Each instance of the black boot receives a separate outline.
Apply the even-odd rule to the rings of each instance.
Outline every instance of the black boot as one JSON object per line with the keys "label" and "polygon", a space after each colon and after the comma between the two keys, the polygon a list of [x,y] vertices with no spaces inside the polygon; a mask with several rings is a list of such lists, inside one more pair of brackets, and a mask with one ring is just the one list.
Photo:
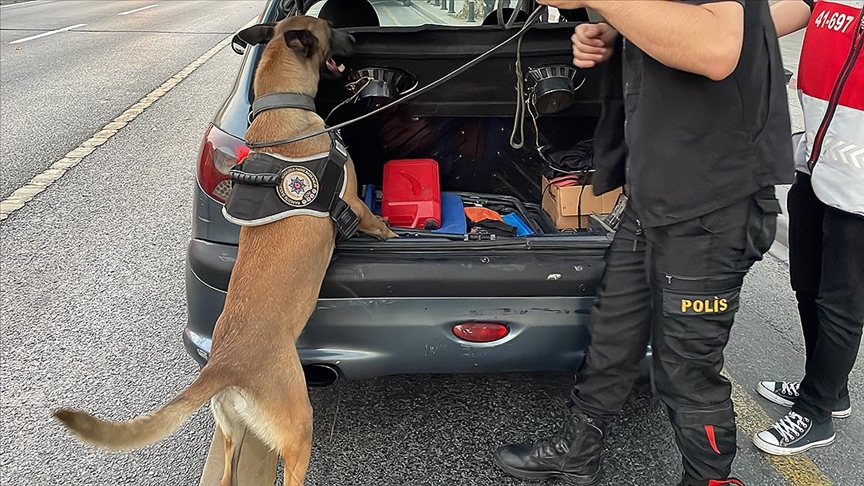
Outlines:
{"label": "black boot", "polygon": [[494,462],[508,474],[522,479],[541,480],[553,477],[563,477],[568,484],[582,486],[594,485],[599,481],[601,458],[605,434],[605,425],[602,421],[588,417],[576,409],[572,409],[569,418],[562,429],[551,437],[538,440],[531,444],[525,443],[502,446],[494,454]]}

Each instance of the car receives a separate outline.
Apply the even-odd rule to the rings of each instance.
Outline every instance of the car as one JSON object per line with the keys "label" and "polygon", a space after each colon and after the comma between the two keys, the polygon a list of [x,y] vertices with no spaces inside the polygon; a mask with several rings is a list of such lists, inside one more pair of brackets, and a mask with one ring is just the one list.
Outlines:
{"label": "car", "polygon": [[[297,344],[309,386],[327,386],[339,378],[362,379],[394,374],[541,371],[570,371],[577,369],[589,341],[590,312],[604,272],[604,256],[612,237],[608,227],[590,225],[560,231],[540,206],[550,187],[542,181],[551,168],[533,140],[531,119],[526,143],[519,149],[510,145],[516,107],[515,42],[442,86],[341,130],[356,168],[360,190],[374,209],[381,192],[383,164],[394,159],[434,159],[439,166],[441,190],[459,198],[463,207],[478,207],[519,215],[529,230],[521,236],[503,235],[477,228],[459,233],[408,228],[397,229],[402,237],[384,242],[360,235],[338,243],[314,312]],[[316,100],[317,111],[332,124],[354,118],[447,74],[514,34],[523,24],[516,22],[510,27],[495,20],[453,20],[421,2],[338,0],[316,1],[269,0],[259,22],[274,22],[291,14],[327,15],[334,27],[348,30],[356,40],[352,57],[343,60],[348,77],[322,80]],[[191,239],[187,251],[186,281],[188,321],[182,337],[188,353],[203,367],[209,357],[212,333],[223,305],[237,251],[239,228],[223,219],[222,208],[231,188],[228,170],[248,153],[243,140],[253,99],[252,81],[262,46],[234,46],[244,56],[231,91],[206,131],[198,157]],[[591,140],[601,112],[604,85],[603,66],[576,73],[571,64],[569,37],[583,12],[570,13],[556,22],[542,21],[526,32],[520,55],[524,68],[556,66],[581,80],[568,106],[535,119],[546,151],[565,151]],[[345,86],[364,78],[380,90],[348,90]]]}

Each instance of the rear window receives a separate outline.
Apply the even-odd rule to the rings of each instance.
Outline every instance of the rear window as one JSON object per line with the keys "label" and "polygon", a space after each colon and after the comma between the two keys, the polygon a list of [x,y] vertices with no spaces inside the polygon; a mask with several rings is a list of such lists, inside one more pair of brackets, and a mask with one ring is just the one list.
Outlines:
{"label": "rear window", "polygon": [[[514,0],[475,0],[474,5],[474,20],[469,22],[469,2],[465,0],[452,0],[453,13],[450,12],[451,0],[372,0],[368,2],[364,0],[326,0],[315,3],[308,11],[307,15],[324,18],[330,21],[336,28],[349,27],[415,27],[429,25],[467,27],[477,27],[483,25],[496,25],[498,21],[497,7],[503,3],[505,24],[509,19],[512,9],[518,2]],[[549,8],[548,18],[542,19],[549,22],[558,22],[560,18],[557,9]],[[516,20],[526,19],[530,12],[521,11]]]}

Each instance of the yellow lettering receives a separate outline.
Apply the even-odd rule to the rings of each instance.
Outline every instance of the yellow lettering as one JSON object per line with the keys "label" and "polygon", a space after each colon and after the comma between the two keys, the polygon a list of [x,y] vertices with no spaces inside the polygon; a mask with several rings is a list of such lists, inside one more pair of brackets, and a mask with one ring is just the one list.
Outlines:
{"label": "yellow lettering", "polygon": [[702,313],[705,309],[704,308],[704,302],[701,300],[696,300],[693,304],[693,308],[694,312],[698,313]]}
{"label": "yellow lettering", "polygon": [[681,311],[682,313],[686,313],[688,309],[692,306],[692,300],[682,299],[681,304]]}
{"label": "yellow lettering", "polygon": [[719,301],[719,308],[720,312],[725,312],[727,309],[728,308],[727,299],[724,298]]}

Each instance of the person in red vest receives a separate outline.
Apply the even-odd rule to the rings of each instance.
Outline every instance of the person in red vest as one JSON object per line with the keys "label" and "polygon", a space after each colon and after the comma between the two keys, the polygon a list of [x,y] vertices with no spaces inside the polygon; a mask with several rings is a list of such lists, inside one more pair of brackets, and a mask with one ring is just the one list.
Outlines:
{"label": "person in red vest", "polygon": [[501,446],[492,455],[497,466],[514,477],[537,480],[562,476],[569,484],[590,485],[598,483],[607,424],[616,417],[630,392],[650,341],[656,389],[667,410],[682,459],[681,486],[740,486],[744,483],[730,476],[737,448],[735,416],[730,383],[722,374],[724,352],[740,301],[740,289],[747,272],[773,244],[780,205],[773,186],[793,182],[791,130],[782,58],[768,2],[735,0],[636,1],[632,0],[538,0],[542,4],[569,10],[587,6],[605,19],[604,23],[579,23],[571,39],[575,66],[588,69],[603,62],[604,68],[588,72],[607,90],[594,138],[594,190],[597,195],[622,186],[629,200],[606,257],[606,271],[592,312],[590,345],[571,394],[571,407],[562,427],[547,438]]}
{"label": "person in red vest", "polygon": [[770,401],[792,408],[787,415],[767,429],[756,434],[753,439],[757,448],[770,454],[789,455],[832,444],[835,439],[833,419],[851,416],[851,406],[847,381],[859,350],[864,322],[864,253],[860,248],[864,240],[864,54],[864,33],[863,0],[821,0],[813,4],[812,0],[807,2],[813,12],[801,19],[791,2],[775,5],[773,15],[780,35],[807,26],[797,76],[797,89],[803,111],[806,130],[795,153],[796,170],[795,181],[788,194],[790,278],[796,294],[806,349],[805,376],[801,382],[763,381],[757,384],[758,393]]}

